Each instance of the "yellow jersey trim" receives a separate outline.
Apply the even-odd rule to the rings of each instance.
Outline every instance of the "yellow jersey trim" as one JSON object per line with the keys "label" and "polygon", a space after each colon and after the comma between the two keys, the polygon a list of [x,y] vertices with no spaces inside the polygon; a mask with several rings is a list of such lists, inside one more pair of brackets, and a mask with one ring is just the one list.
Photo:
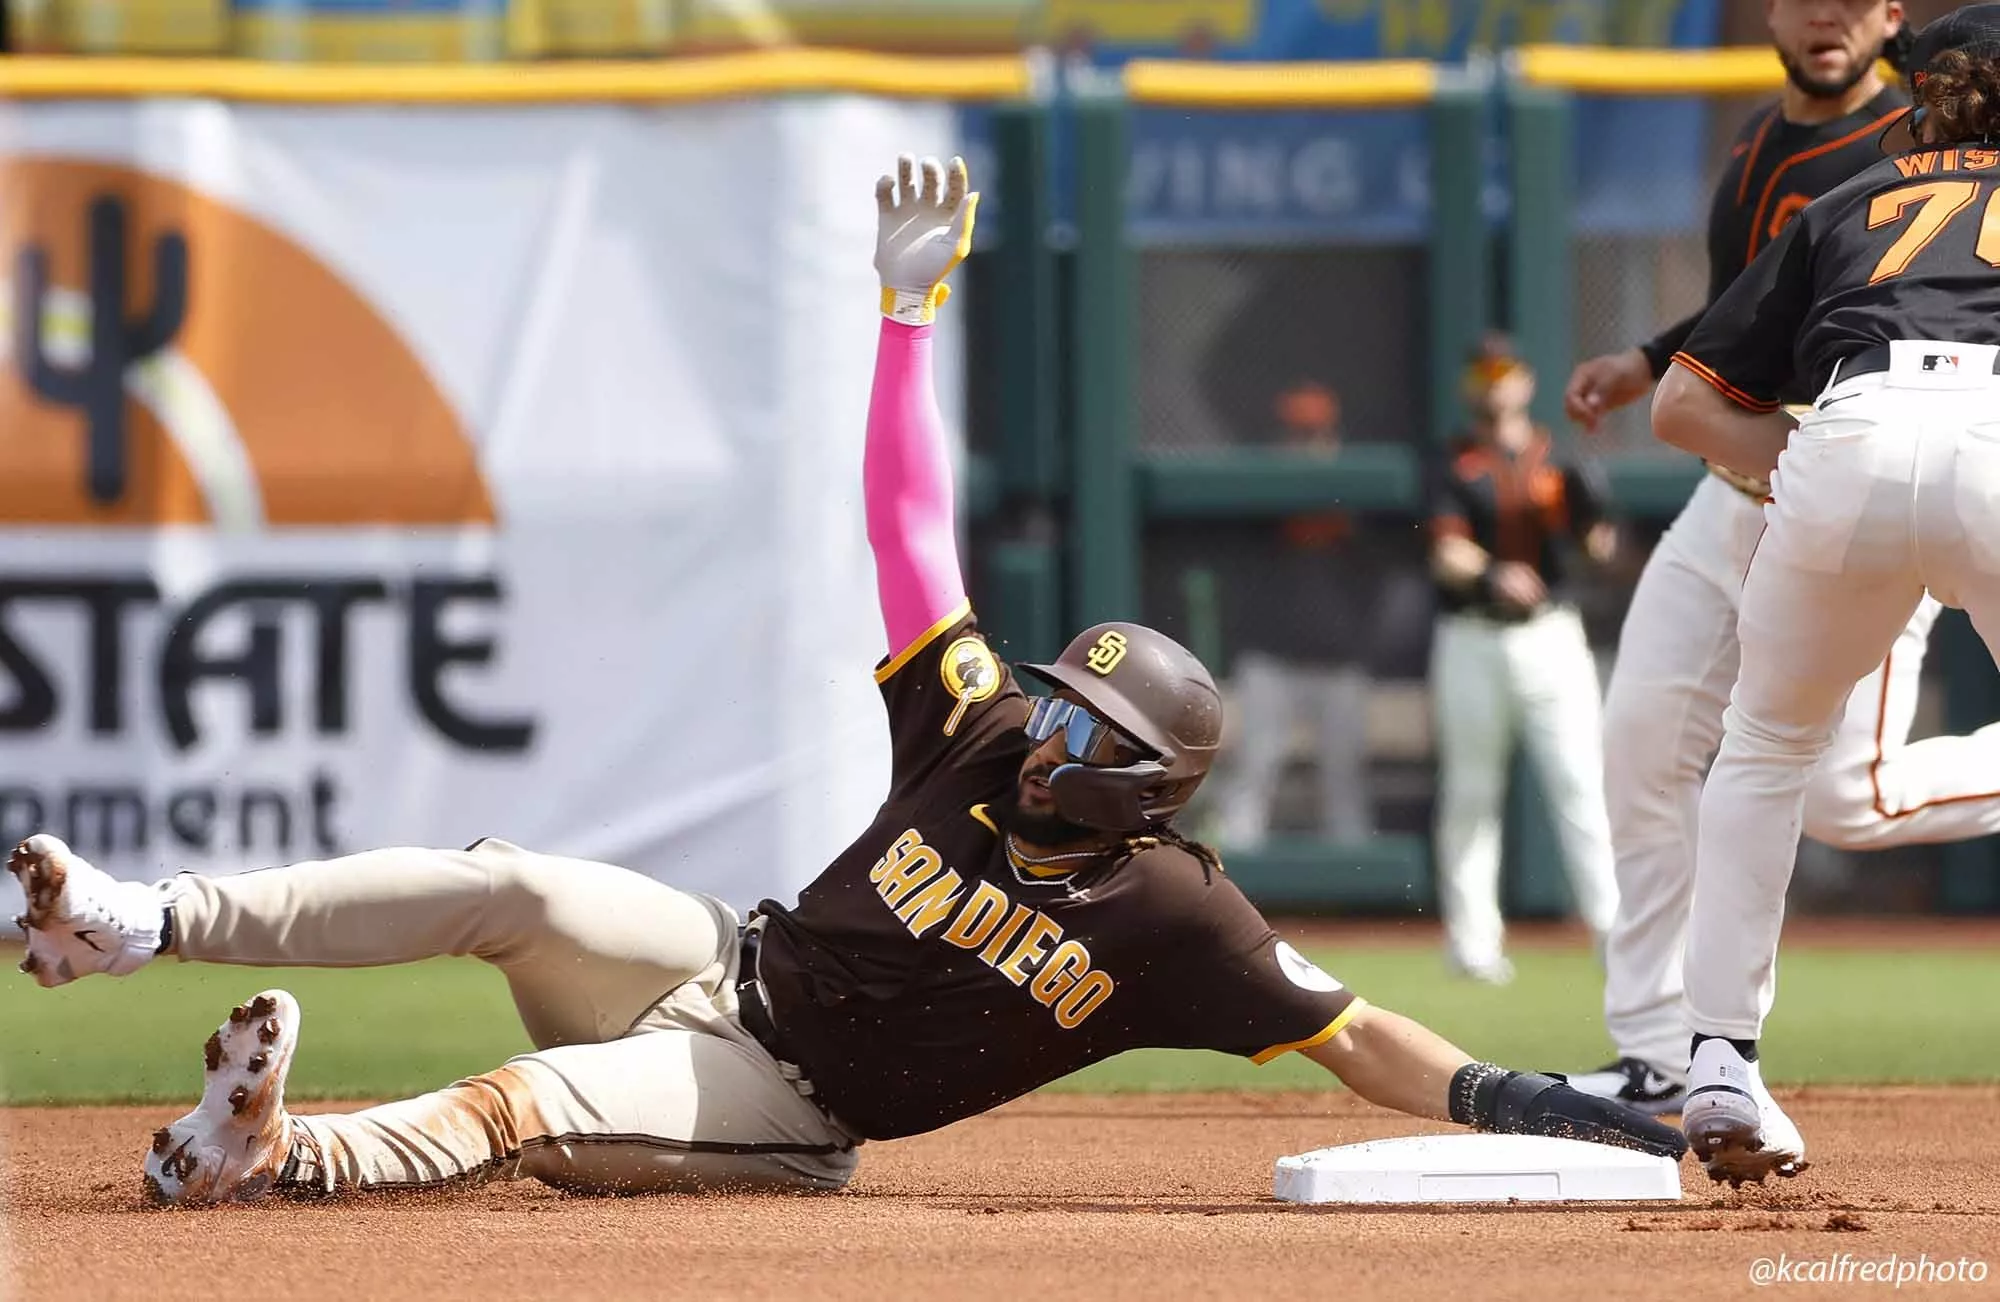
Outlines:
{"label": "yellow jersey trim", "polygon": [[1343,1012],[1319,1032],[1308,1038],[1271,1047],[1252,1057],[1253,1065],[1264,1065],[1290,1052],[1314,1048],[1330,1040],[1339,1034],[1367,1002],[1357,996]]}
{"label": "yellow jersey trim", "polygon": [[970,599],[964,599],[949,613],[941,618],[909,645],[875,671],[875,679],[878,684],[884,683],[946,631],[971,613]]}

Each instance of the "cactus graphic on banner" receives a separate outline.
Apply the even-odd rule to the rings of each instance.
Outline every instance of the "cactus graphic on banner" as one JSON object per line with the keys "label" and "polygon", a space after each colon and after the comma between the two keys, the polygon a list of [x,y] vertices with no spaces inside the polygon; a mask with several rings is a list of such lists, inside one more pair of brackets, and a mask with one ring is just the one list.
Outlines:
{"label": "cactus graphic on banner", "polygon": [[0,153],[0,279],[11,279],[0,300],[0,523],[23,525],[111,526],[202,525],[238,537],[271,528],[365,525],[493,527],[497,521],[472,432],[387,313],[302,242],[207,192],[137,169],[88,159]]}
{"label": "cactus graphic on banner", "polygon": [[22,249],[18,257],[17,356],[29,387],[46,401],[80,410],[87,430],[87,492],[98,503],[115,503],[124,492],[129,460],[125,414],[124,378],[129,367],[161,351],[172,341],[184,321],[187,307],[188,253],[186,240],[178,231],[160,235],[153,244],[154,288],[152,308],[134,320],[126,319],[127,220],[124,204],[115,197],[99,196],[88,210],[89,252],[90,353],[77,367],[63,367],[51,358],[43,342],[41,305],[49,284],[47,251],[33,244]]}

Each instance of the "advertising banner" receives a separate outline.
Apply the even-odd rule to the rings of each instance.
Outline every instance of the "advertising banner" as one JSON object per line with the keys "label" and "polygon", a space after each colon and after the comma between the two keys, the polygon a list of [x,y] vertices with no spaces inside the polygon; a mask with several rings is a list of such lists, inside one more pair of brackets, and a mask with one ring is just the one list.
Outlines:
{"label": "advertising banner", "polygon": [[[669,109],[307,108],[195,102],[46,103],[0,109],[0,842],[51,830],[122,876],[151,880],[184,868],[223,873],[387,844],[464,845],[484,836],[619,864],[744,905],[791,894],[872,817],[887,780],[887,735],[871,670],[884,648],[860,501],[862,438],[878,326],[872,183],[901,150],[951,152],[953,114],[934,105],[806,97]],[[956,428],[957,371],[946,365],[939,397]]]}

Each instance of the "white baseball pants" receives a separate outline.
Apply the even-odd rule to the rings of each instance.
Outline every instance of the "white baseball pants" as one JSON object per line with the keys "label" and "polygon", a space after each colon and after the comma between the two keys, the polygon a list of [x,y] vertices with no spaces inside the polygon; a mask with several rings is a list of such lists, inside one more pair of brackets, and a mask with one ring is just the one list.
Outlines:
{"label": "white baseball pants", "polygon": [[1495,964],[1503,955],[1503,919],[1499,896],[1503,814],[1513,747],[1518,738],[1537,771],[1551,808],[1578,914],[1596,938],[1604,937],[1616,909],[1616,892],[1602,784],[1600,693],[1597,671],[1581,619],[1575,610],[1557,606],[1515,625],[1457,613],[1439,617],[1430,670],[1439,761],[1436,837],[1441,912],[1450,956],[1462,967],[1475,969]]}
{"label": "white baseball pants", "polygon": [[[1742,664],[1725,714],[1723,739],[1700,801],[1696,870],[1684,965],[1688,1025],[1696,1033],[1756,1039],[1773,1002],[1778,944],[1812,767],[1833,740],[1855,684],[1883,661],[1926,594],[1966,612],[1991,652],[2000,638],[2000,378],[1991,374],[1996,348],[1951,344],[1897,343],[1890,371],[1836,382],[1803,419],[1779,462],[1765,531],[1744,580],[1738,619]],[[1929,798],[1992,797],[2000,770],[1954,772],[1952,786]],[[1956,357],[1956,367],[1944,373],[1922,369],[1925,354]]]}
{"label": "white baseball pants", "polygon": [[1321,832],[1334,841],[1357,842],[1373,835],[1367,768],[1369,676],[1359,667],[1302,665],[1250,650],[1239,656],[1233,676],[1232,771],[1219,799],[1217,838],[1225,847],[1253,850],[1265,842],[1278,778],[1292,751],[1295,727],[1302,717],[1310,721],[1315,740]]}
{"label": "white baseball pants", "polygon": [[[1606,947],[1604,1005],[1607,1029],[1620,1056],[1637,1057],[1676,1079],[1685,1073],[1689,1040],[1682,974],[1703,780],[1722,737],[1724,712],[1738,672],[1737,614],[1745,573],[1766,527],[1762,506],[1713,476],[1706,476],[1648,559],[1628,608],[1607,690],[1605,709],[1605,785],[1616,863],[1619,909]],[[2000,724],[1966,737],[1940,737],[1905,743],[1915,715],[1928,637],[1942,607],[1926,595],[1883,659],[1849,693],[1839,727],[1807,786],[1803,833],[1836,848],[1859,850],[1963,839],[2000,832]]]}
{"label": "white baseball pants", "polygon": [[537,854],[492,839],[469,851],[394,848],[230,876],[182,876],[174,903],[175,956],[188,961],[254,966],[360,967],[390,965],[449,955],[478,957],[504,973],[535,1051],[429,1094],[352,1113],[297,1116],[328,1159],[321,1183],[331,1190],[420,1187],[467,1179],[532,1178],[575,1193],[629,1193],[737,1189],[827,1190],[843,1187],[857,1164],[857,1139],[806,1098],[792,1068],[781,1065],[741,1026],[735,989],[739,965],[737,918],[728,905],[610,865]]}

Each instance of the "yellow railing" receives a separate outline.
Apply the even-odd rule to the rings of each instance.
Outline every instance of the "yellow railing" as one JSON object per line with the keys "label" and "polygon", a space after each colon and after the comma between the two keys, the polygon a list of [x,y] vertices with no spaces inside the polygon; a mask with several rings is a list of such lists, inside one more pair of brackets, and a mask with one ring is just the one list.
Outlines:
{"label": "yellow railing", "polygon": [[[1776,93],[1783,86],[1786,74],[1775,52],[1766,46],[1676,50],[1541,45],[1518,47],[1511,58],[1515,75],[1526,84],[1596,95],[1656,96],[1695,95],[1746,95]],[[1884,76],[1893,79],[1897,75],[1886,63],[1880,66]]]}
{"label": "yellow railing", "polygon": [[[980,101],[1022,97],[1031,90],[1028,62],[1019,56],[900,56],[845,50],[796,47],[738,53],[644,60],[471,64],[317,64],[231,59],[0,57],[0,98],[194,97],[292,103],[388,102],[522,104],[583,101],[672,102],[791,93],[852,93],[888,97]],[[1197,109],[1384,108],[1420,105],[1434,99],[1448,66],[1422,60],[1248,63],[1145,59],[1129,62],[1116,77],[1133,104]],[[1672,50],[1539,45],[1519,47],[1508,58],[1514,76],[1525,84],[1597,95],[1651,96],[1769,94],[1783,85],[1783,68],[1766,47]]]}
{"label": "yellow railing", "polygon": [[1426,103],[1436,96],[1440,65],[1422,60],[1258,63],[1222,63],[1199,61],[1135,60],[1124,66],[1123,84],[1128,97],[1134,104],[1219,109],[1357,107],[1393,107]]}
{"label": "yellow railing", "polygon": [[313,65],[239,60],[0,58],[0,98],[122,98],[193,97],[289,103],[350,103],[367,102],[520,104],[585,101],[673,102],[788,93],[853,93],[886,97],[991,100],[1023,96],[1029,88],[1028,64],[1019,57],[918,58],[818,49],[789,49],[666,60],[559,64],[404,65]]}

